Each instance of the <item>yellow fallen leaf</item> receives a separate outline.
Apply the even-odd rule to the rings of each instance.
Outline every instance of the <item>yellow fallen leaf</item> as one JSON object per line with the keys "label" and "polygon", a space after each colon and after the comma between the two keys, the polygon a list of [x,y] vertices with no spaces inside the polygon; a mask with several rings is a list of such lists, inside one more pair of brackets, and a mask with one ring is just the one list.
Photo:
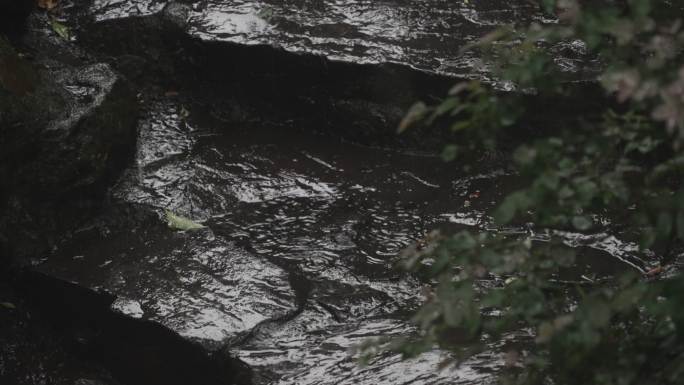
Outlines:
{"label": "yellow fallen leaf", "polygon": [[37,6],[40,8],[47,10],[51,10],[55,8],[58,4],[60,0],[37,0]]}
{"label": "yellow fallen leaf", "polygon": [[172,229],[181,231],[198,230],[206,227],[189,219],[175,214],[169,210],[165,211],[168,226]]}
{"label": "yellow fallen leaf", "polygon": [[425,116],[428,110],[427,106],[422,102],[418,102],[413,105],[410,108],[400,123],[397,130],[398,133],[402,133],[419,121]]}
{"label": "yellow fallen leaf", "polygon": [[52,29],[61,37],[66,40],[69,40],[70,36],[69,30],[68,27],[61,23],[55,20],[52,20],[51,23]]}

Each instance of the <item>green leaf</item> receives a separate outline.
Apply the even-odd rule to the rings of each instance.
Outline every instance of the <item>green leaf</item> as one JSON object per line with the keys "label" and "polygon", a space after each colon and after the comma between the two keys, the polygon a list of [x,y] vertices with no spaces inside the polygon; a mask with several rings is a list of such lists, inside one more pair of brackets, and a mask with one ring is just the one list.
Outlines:
{"label": "green leaf", "polygon": [[444,148],[441,155],[442,159],[446,162],[448,162],[452,161],[456,158],[458,154],[459,148],[457,145],[448,145],[444,147]]}
{"label": "green leaf", "polygon": [[598,185],[592,181],[586,179],[586,178],[581,177],[575,179],[575,190],[580,200],[586,202],[590,202],[596,195],[598,191]]}
{"label": "green leaf", "polygon": [[552,323],[548,322],[543,322],[538,329],[537,335],[536,342],[541,344],[549,342],[552,338],[555,333],[555,329]]}
{"label": "green leaf", "polygon": [[554,247],[552,255],[554,260],[559,266],[568,267],[572,266],[574,263],[576,258],[576,254],[574,249],[567,247],[562,246],[558,247]]}
{"label": "green leaf", "polygon": [[495,213],[495,221],[500,224],[506,224],[510,222],[514,218],[516,213],[517,207],[514,201],[507,198],[498,208]]}
{"label": "green leaf", "polygon": [[70,37],[70,33],[68,27],[61,23],[53,19],[50,23],[53,30],[58,35],[62,38],[68,41]]}
{"label": "green leaf", "polygon": [[434,117],[437,117],[443,115],[459,106],[460,102],[461,101],[457,98],[453,97],[445,99],[441,104],[437,106],[433,114]]}
{"label": "green leaf", "polygon": [[472,122],[469,120],[461,120],[463,121],[458,121],[453,124],[452,123],[451,129],[452,131],[457,132],[465,129],[471,126]]}
{"label": "green leaf", "polygon": [[677,231],[677,235],[679,239],[684,240],[684,211],[680,210],[677,214],[676,221]]}
{"label": "green leaf", "polygon": [[165,213],[167,221],[168,226],[172,229],[181,231],[185,231],[198,230],[206,227],[189,219],[175,214],[169,210],[166,210]]}
{"label": "green leaf", "polygon": [[473,86],[470,82],[460,82],[455,85],[449,90],[448,95],[453,96],[455,96],[467,90]]}
{"label": "green leaf", "polygon": [[533,148],[525,145],[522,145],[516,149],[513,155],[513,159],[519,164],[525,166],[531,164],[535,159],[537,155],[537,151]]}
{"label": "green leaf", "polygon": [[653,228],[647,227],[642,230],[642,233],[640,239],[640,248],[642,249],[646,249],[651,247],[654,243],[656,238],[656,234]]}
{"label": "green leaf", "polygon": [[507,224],[515,217],[516,213],[521,212],[527,209],[529,203],[527,197],[524,192],[518,191],[507,196],[499,207],[495,210],[494,217],[495,221],[499,224]]}
{"label": "green leaf", "polygon": [[542,0],[542,5],[545,11],[549,13],[553,13],[555,11],[556,5],[556,0]]}
{"label": "green leaf", "polygon": [[533,185],[534,188],[539,188],[551,190],[557,190],[560,180],[557,174],[550,172],[546,172],[541,174],[540,174],[534,182]]}
{"label": "green leaf", "polygon": [[273,8],[269,6],[264,6],[264,7],[260,9],[257,13],[258,16],[267,21],[269,21],[273,19],[275,13]]}
{"label": "green leaf", "polygon": [[566,186],[562,186],[558,191],[558,197],[563,200],[571,198],[574,194],[574,192],[570,187]]}
{"label": "green leaf", "polygon": [[572,218],[572,223],[575,228],[581,231],[584,231],[590,229],[592,225],[592,221],[588,218],[585,216],[576,216]]}
{"label": "green leaf", "polygon": [[600,328],[607,326],[610,320],[611,316],[611,310],[608,304],[600,300],[595,299],[591,299],[584,303],[583,305],[587,315],[587,319],[593,327]]}
{"label": "green leaf", "polygon": [[8,309],[16,309],[16,307],[13,303],[9,302],[0,302],[0,306],[1,306]]}
{"label": "green leaf", "polygon": [[407,113],[402,120],[399,125],[397,130],[400,134],[405,131],[411,127],[424,118],[428,111],[426,104],[422,102],[417,102],[411,106]]}
{"label": "green leaf", "polygon": [[670,235],[672,228],[672,216],[667,212],[662,212],[658,215],[656,229],[658,237],[662,239],[666,238]]}

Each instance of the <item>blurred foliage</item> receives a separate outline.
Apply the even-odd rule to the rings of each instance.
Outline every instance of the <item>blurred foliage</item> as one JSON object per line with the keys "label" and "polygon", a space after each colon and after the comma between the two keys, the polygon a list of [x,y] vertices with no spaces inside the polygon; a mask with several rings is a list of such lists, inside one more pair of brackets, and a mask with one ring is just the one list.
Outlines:
{"label": "blurred foliage", "polygon": [[[448,350],[457,363],[481,351],[486,343],[516,331],[529,331],[529,339],[507,349],[507,370],[501,382],[515,384],[684,384],[684,279],[672,264],[684,238],[684,152],[684,34],[682,5],[675,1],[635,0],[543,0],[539,2],[550,20],[520,28],[507,27],[496,31],[465,49],[482,51],[500,81],[515,88],[518,92],[501,92],[476,81],[457,84],[438,105],[415,104],[399,127],[401,132],[415,125],[449,121],[449,129],[458,134],[459,141],[446,145],[443,157],[466,168],[469,152],[497,150],[503,137],[525,116],[539,112],[526,110],[523,98],[531,93],[540,98],[562,98],[567,91],[567,81],[553,47],[570,44],[583,50],[583,56],[597,66],[596,75],[608,96],[597,119],[580,119],[520,139],[511,153],[513,167],[526,187],[507,195],[492,214],[492,230],[466,231],[451,235],[431,234],[426,241],[407,250],[401,266],[427,280],[425,301],[413,318],[419,333],[404,340],[377,340],[364,347],[368,357],[386,348],[410,357],[438,347]],[[622,226],[621,234],[637,236],[641,249],[657,255],[663,266],[647,271],[634,270],[605,280],[579,279],[575,281],[559,280],[559,272],[573,265],[576,251],[564,244],[567,233],[600,234],[606,226]],[[549,235],[545,242],[534,241],[529,228]]]}

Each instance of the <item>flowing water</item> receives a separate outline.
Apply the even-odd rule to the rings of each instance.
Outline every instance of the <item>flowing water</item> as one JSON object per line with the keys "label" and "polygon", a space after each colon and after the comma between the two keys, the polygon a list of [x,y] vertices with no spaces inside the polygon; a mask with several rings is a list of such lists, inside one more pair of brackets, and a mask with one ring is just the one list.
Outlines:
{"label": "flowing water", "polygon": [[[434,369],[446,357],[437,351],[406,363],[391,355],[364,369],[351,354],[353,347],[370,337],[407,335],[412,330],[407,316],[421,302],[419,282],[393,268],[402,249],[436,227],[447,231],[484,226],[490,221],[484,214],[515,179],[504,169],[488,166],[489,171],[476,170],[469,175],[431,155],[360,146],[332,137],[293,132],[282,127],[224,127],[220,122],[193,118],[193,112],[171,97],[152,102],[140,127],[139,147],[134,165],[113,192],[121,207],[81,230],[42,265],[43,270],[92,288],[106,290],[119,296],[114,307],[131,316],[155,320],[213,350],[227,347],[256,370],[261,384],[394,384],[487,383],[503,364],[505,340],[456,369],[439,372]],[[163,220],[167,209],[205,224],[206,229],[184,232],[172,231]],[[593,265],[607,266],[606,275],[624,263],[607,253],[596,253]],[[601,271],[588,265],[581,273]]]}
{"label": "flowing water", "polygon": [[[433,371],[440,358],[436,352],[413,363],[400,363],[396,357],[388,357],[375,369],[363,369],[349,354],[351,348],[368,337],[409,333],[406,314],[420,302],[420,283],[393,268],[400,250],[436,226],[462,227],[479,223],[483,209],[493,201],[505,171],[495,170],[474,178],[457,178],[438,157],[349,144],[336,138],[287,132],[281,127],[199,127],[181,106],[167,100],[154,103],[143,121],[136,164],[116,188],[115,196],[133,207],[105,218],[84,229],[43,264],[43,270],[96,289],[105,289],[119,296],[115,306],[129,315],[159,321],[182,335],[200,341],[212,350],[227,344],[245,361],[261,371],[264,382],[301,384],[354,383],[397,383],[398,379],[429,383],[486,377],[499,360],[491,357],[469,368],[443,374]],[[192,232],[175,232],[163,223],[165,208],[204,223],[208,228]],[[120,219],[132,210],[152,210],[156,215]],[[465,203],[475,191],[482,204]]]}
{"label": "flowing water", "polygon": [[[188,33],[206,40],[216,40],[247,44],[266,44],[279,46],[288,50],[320,54],[332,59],[363,63],[395,62],[409,65],[419,69],[463,76],[485,76],[485,69],[474,54],[461,52],[460,48],[477,40],[500,25],[544,21],[545,17],[532,2],[524,0],[507,1],[397,0],[329,0],[317,1],[295,0],[241,0],[235,1],[209,0],[193,3],[189,18]],[[97,20],[108,20],[133,15],[137,16],[151,14],[164,8],[167,3],[145,0],[95,0],[92,11]]]}
{"label": "flowing water", "polygon": [[[183,92],[148,92],[143,92],[145,110],[140,122],[136,159],[113,190],[109,209],[99,218],[77,231],[39,265],[41,270],[82,285],[116,294],[115,308],[132,317],[154,320],[212,350],[227,349],[255,369],[257,384],[376,384],[485,384],[494,381],[495,375],[505,364],[506,345],[530,338],[526,330],[489,345],[487,350],[453,369],[435,370],[447,353],[434,351],[409,362],[388,354],[367,367],[358,366],[352,347],[372,337],[411,334],[410,314],[421,302],[421,281],[394,268],[404,248],[434,230],[486,229],[492,220],[485,214],[518,182],[504,165],[483,160],[480,167],[467,172],[428,153],[360,145],[336,135],[321,135],[276,123],[230,124],[211,116],[184,98]],[[194,2],[189,11],[188,33],[202,39],[248,44],[266,43],[356,63],[379,63],[391,61],[434,72],[482,76],[475,57],[459,54],[459,48],[501,24],[543,19],[527,2],[422,0],[418,1],[210,1]],[[572,276],[607,276],[620,269],[644,269],[643,262],[628,251],[635,247],[611,236],[567,234],[568,244],[589,251]],[[130,1],[94,0],[91,11],[98,21],[158,13],[167,3],[142,0]],[[166,210],[204,224],[203,230],[179,232],[165,224]]]}

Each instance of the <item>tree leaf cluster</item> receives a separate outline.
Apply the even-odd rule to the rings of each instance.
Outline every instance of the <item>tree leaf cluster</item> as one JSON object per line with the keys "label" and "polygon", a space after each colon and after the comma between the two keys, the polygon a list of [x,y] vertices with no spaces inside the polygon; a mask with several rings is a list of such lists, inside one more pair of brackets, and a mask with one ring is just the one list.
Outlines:
{"label": "tree leaf cluster", "polygon": [[[518,91],[503,93],[476,81],[457,84],[442,101],[432,106],[421,102],[413,107],[398,129],[404,131],[415,125],[449,121],[449,131],[461,133],[458,141],[444,145],[443,158],[467,168],[468,152],[496,148],[511,128],[529,113],[521,101],[528,93],[550,98],[564,97],[563,70],[553,56],[553,46],[573,42],[585,48],[586,56],[598,63],[597,78],[612,103],[607,103],[599,118],[543,131],[522,140],[510,151],[511,166],[524,182],[523,187],[506,195],[491,215],[492,227],[451,234],[432,233],[424,244],[411,246],[404,255],[400,266],[425,280],[425,301],[413,318],[418,335],[398,341],[386,340],[370,345],[377,353],[379,345],[410,357],[438,347],[450,351],[457,362],[482,350],[486,344],[514,330],[532,330],[534,337],[511,355],[518,358],[501,382],[513,384],[684,384],[684,278],[673,263],[684,244],[684,67],[684,6],[676,2],[649,0],[540,0],[540,6],[556,22],[497,30],[469,47],[486,54],[499,80]],[[576,250],[568,246],[563,234],[574,233],[594,235],[612,231],[637,241],[642,252],[657,256],[663,265],[648,272],[632,269],[604,280],[582,279],[562,280],[563,272],[575,263]],[[532,234],[549,234],[543,243]],[[667,277],[656,277],[667,270]]]}

